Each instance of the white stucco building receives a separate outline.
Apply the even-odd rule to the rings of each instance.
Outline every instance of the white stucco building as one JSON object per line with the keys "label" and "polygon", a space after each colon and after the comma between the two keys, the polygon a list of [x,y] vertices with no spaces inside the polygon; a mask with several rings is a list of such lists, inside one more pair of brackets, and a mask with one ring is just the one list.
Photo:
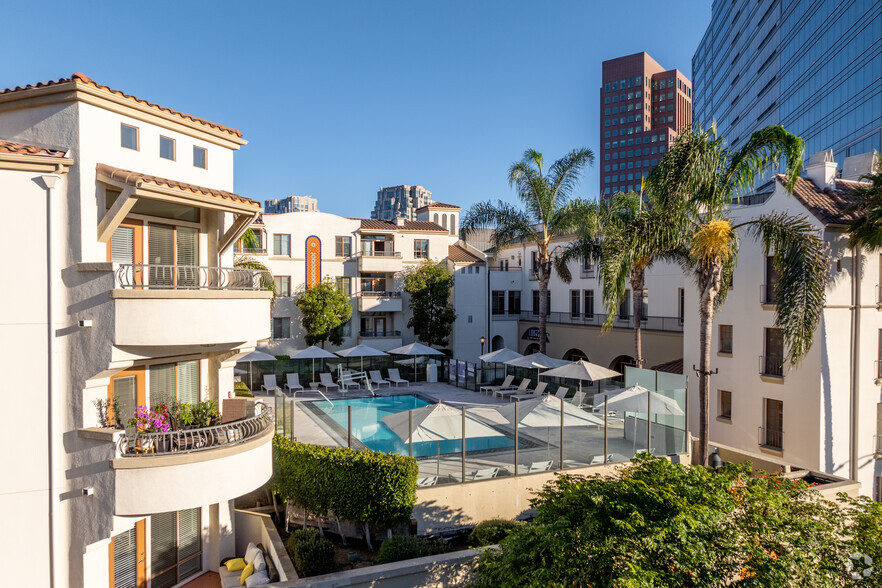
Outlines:
{"label": "white stucco building", "polygon": [[[848,211],[857,182],[838,179],[832,152],[822,152],[811,157],[805,178],[799,178],[792,196],[785,193],[782,176],[778,176],[741,201],[733,210],[736,220],[746,220],[777,211],[806,217],[830,247],[830,266],[825,305],[810,351],[797,367],[783,362],[784,351],[779,330],[774,328],[773,298],[775,273],[758,242],[743,234],[731,291],[714,319],[714,353],[711,368],[720,372],[711,376],[710,415],[710,442],[772,456],[780,461],[861,481],[863,494],[880,497],[882,410],[879,378],[882,355],[882,316],[879,293],[882,282],[882,265],[879,254],[849,249],[844,231],[852,217]],[[684,340],[684,366],[699,365],[699,328],[697,310],[688,310]],[[870,158],[859,156],[845,160],[843,176],[855,179],[871,170]],[[698,379],[689,378],[690,430],[698,430]],[[685,302],[687,310],[698,308],[697,289],[687,283]]]}
{"label": "white stucco building", "polygon": [[[290,355],[306,346],[298,308],[295,303],[296,297],[315,282],[328,280],[352,297],[353,317],[344,329],[342,348],[364,343],[381,350],[388,350],[417,340],[412,329],[406,327],[410,317],[408,296],[403,290],[403,273],[428,259],[440,263],[448,259],[451,250],[465,252],[468,246],[458,241],[454,228],[458,223],[459,207],[441,204],[420,208],[415,221],[399,217],[394,221],[345,217],[319,212],[304,212],[262,215],[252,226],[262,244],[256,251],[242,251],[266,264],[274,276],[279,296],[273,306],[271,336],[266,349],[276,355]],[[475,316],[477,310],[472,309],[472,316],[464,315],[457,320],[450,344],[457,338],[469,340],[471,329],[459,323],[482,326],[484,315]],[[472,263],[483,264],[483,259],[471,260],[470,255],[482,256],[481,252],[475,250],[450,262],[451,270],[462,265],[473,269]],[[447,228],[429,219],[438,214],[438,206],[443,207]],[[455,292],[465,287],[468,275],[457,274]],[[481,333],[474,337],[477,344],[472,351],[479,351]],[[455,294],[453,302],[456,306],[464,293]],[[479,293],[477,302],[483,307],[484,296]]]}
{"label": "white stucco building", "polygon": [[70,78],[0,91],[0,207],[9,218],[1,237],[8,254],[0,263],[4,277],[0,332],[5,343],[0,365],[11,380],[7,397],[10,417],[0,433],[5,473],[0,479],[0,518],[4,525],[0,548],[5,554],[27,549],[28,556],[4,570],[4,586],[175,586],[203,570],[216,569],[223,557],[233,555],[236,531],[231,500],[264,484],[271,474],[271,421],[252,421],[250,429],[232,428],[190,441],[127,437],[122,430],[101,428],[95,400],[116,400],[123,421],[139,405],[225,399],[232,390],[235,359],[269,336],[270,293],[260,289],[254,272],[233,270],[232,244],[261,211],[258,202],[233,194],[233,155],[245,142],[237,130],[159,106],[98,84],[80,73]]}

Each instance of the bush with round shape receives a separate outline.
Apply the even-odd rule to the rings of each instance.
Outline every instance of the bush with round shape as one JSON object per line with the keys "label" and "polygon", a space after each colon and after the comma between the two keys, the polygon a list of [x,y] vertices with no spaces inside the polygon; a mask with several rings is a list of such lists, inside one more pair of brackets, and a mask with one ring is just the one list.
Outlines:
{"label": "bush with round shape", "polygon": [[498,519],[491,519],[480,523],[475,527],[469,536],[469,545],[474,546],[484,546],[497,544],[511,532],[525,526],[522,521]]}
{"label": "bush with round shape", "polygon": [[448,551],[446,543],[442,540],[432,539],[410,536],[396,536],[386,540],[381,545],[375,563],[382,564],[411,559],[444,553]]}
{"label": "bush with round shape", "polygon": [[288,546],[294,557],[294,563],[298,573],[304,576],[312,576],[330,573],[336,571],[336,565],[334,559],[334,548],[332,543],[327,539],[321,536],[316,528],[308,528],[295,531],[289,538]]}

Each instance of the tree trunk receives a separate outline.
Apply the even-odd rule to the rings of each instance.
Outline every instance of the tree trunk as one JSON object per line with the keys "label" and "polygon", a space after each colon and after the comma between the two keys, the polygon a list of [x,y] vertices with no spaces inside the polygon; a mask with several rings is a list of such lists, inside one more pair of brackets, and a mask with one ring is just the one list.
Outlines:
{"label": "tree trunk", "polygon": [[633,312],[635,324],[634,328],[635,344],[635,354],[636,367],[640,368],[644,368],[644,361],[642,353],[642,330],[643,308],[644,274],[645,275],[644,269],[635,267],[631,274],[631,282],[633,301]]}
{"label": "tree trunk", "polygon": [[547,324],[548,304],[548,273],[541,269],[537,277],[539,282],[539,351],[544,354],[546,353]]}
{"label": "tree trunk", "polygon": [[714,303],[720,288],[722,264],[718,263],[702,269],[699,274],[700,302],[700,328],[699,335],[700,339],[699,382],[699,437],[698,460],[699,465],[707,466],[709,438],[709,411],[710,379],[711,373],[710,366],[713,335]]}
{"label": "tree trunk", "polygon": [[364,523],[364,528],[365,538],[367,546],[370,551],[374,551],[373,550],[370,534],[370,531],[368,523]]}
{"label": "tree trunk", "polygon": [[342,526],[342,524],[340,518],[335,515],[334,514],[337,524],[338,530],[339,536],[340,534],[342,544],[345,546],[347,545],[346,538],[343,531]]}

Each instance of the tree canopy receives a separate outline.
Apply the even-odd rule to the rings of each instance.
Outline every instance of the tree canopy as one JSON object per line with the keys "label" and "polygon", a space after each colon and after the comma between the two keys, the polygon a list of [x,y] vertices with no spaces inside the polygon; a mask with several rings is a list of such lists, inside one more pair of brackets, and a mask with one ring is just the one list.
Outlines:
{"label": "tree canopy", "polygon": [[336,288],[334,283],[326,280],[301,293],[297,298],[295,302],[301,313],[301,320],[305,333],[305,340],[308,345],[314,345],[318,344],[324,347],[324,342],[329,341],[334,345],[340,345],[343,341],[343,326],[351,319],[352,311],[348,296]]}
{"label": "tree canopy", "polygon": [[446,265],[426,260],[420,265],[404,274],[404,291],[410,295],[409,305],[412,315],[407,324],[408,328],[412,328],[420,341],[430,346],[434,345],[442,347],[446,346],[457,314],[449,300],[454,283],[454,277]]}
{"label": "tree canopy", "polygon": [[[535,521],[510,533],[497,550],[486,550],[476,565],[477,586],[707,587],[716,586],[797,586],[826,587],[880,585],[882,568],[851,557],[857,552],[873,561],[882,555],[878,535],[882,521],[882,506],[866,499],[852,499],[841,495],[837,502],[826,501],[806,483],[774,475],[751,477],[750,464],[724,466],[718,473],[700,466],[685,466],[642,453],[631,464],[608,477],[562,475],[546,485],[532,502],[537,514]],[[865,578],[862,574],[867,567],[873,568]],[[860,580],[851,575],[857,570]]]}

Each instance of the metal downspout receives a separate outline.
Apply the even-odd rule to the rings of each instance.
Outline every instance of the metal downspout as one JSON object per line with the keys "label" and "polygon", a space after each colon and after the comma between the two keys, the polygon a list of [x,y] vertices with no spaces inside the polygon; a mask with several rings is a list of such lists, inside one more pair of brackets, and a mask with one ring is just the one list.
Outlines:
{"label": "metal downspout", "polygon": [[861,307],[860,286],[861,271],[860,264],[859,248],[852,248],[852,315],[851,368],[850,413],[849,475],[852,480],[858,480],[858,455],[859,425],[858,421],[859,403],[859,378],[860,372],[859,368],[860,354],[860,311]]}

